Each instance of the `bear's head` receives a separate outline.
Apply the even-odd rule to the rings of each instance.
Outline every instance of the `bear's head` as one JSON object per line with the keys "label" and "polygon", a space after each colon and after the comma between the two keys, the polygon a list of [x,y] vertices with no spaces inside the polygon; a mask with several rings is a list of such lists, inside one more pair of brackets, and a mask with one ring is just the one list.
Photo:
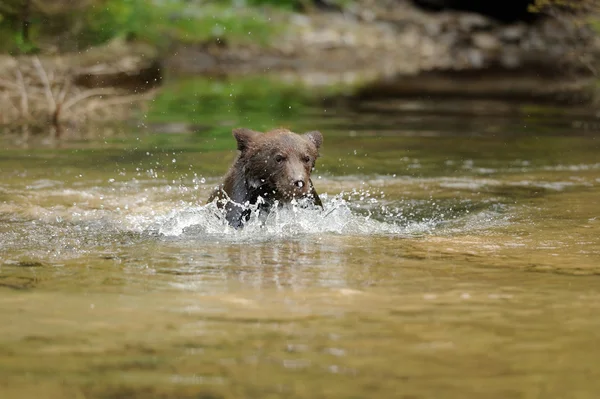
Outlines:
{"label": "bear's head", "polygon": [[233,129],[233,134],[236,139],[240,153],[238,164],[248,189],[253,190],[270,199],[288,202],[295,198],[306,197],[313,190],[310,176],[319,155],[318,151],[323,139],[322,134],[317,131],[313,131],[299,135],[286,129],[276,129],[263,134],[246,128]]}

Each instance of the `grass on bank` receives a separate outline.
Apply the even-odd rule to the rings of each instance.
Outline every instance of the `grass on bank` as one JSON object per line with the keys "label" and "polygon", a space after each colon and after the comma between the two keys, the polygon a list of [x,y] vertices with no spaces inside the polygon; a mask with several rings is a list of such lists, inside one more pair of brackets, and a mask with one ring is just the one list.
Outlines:
{"label": "grass on bank", "polygon": [[178,1],[160,3],[137,0],[121,1],[109,0],[107,6],[91,10],[86,22],[87,29],[84,33],[84,42],[94,45],[103,43],[115,37],[123,36],[152,43],[162,47],[172,41],[187,42],[205,42],[219,39],[233,43],[253,43],[264,44],[283,27],[271,21],[269,14],[260,9],[232,5],[227,2],[208,4],[185,3]]}
{"label": "grass on bank", "polygon": [[200,43],[220,39],[227,43],[253,43],[264,45],[285,27],[272,20],[271,15],[291,11],[300,1],[250,0],[198,1],[168,0],[94,0],[58,3],[52,7],[34,1],[30,3],[27,33],[28,38],[24,38],[22,3],[28,0],[9,0],[0,3],[0,44],[0,52],[19,54],[54,51],[76,51],[105,43],[117,37],[140,40],[162,47],[168,46],[173,41]]}
{"label": "grass on bank", "polygon": [[148,123],[184,122],[206,127],[201,134],[213,136],[230,135],[232,127],[245,126],[260,130],[267,130],[278,126],[291,127],[302,126],[307,114],[320,111],[324,99],[348,89],[340,87],[310,88],[300,84],[292,84],[265,77],[248,77],[226,80],[203,78],[194,78],[175,81],[164,86],[156,98],[151,102],[146,119]]}

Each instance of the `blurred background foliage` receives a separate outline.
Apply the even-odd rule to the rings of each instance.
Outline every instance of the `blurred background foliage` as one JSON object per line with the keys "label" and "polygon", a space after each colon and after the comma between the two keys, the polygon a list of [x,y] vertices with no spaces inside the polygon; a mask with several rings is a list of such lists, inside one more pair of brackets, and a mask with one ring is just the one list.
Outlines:
{"label": "blurred background foliage", "polygon": [[[278,12],[307,11],[320,7],[341,8],[351,5],[355,0],[77,0],[0,0],[0,52],[15,54],[46,52],[78,51],[95,45],[99,45],[118,37],[141,40],[163,48],[174,40],[191,43],[222,39],[229,43],[251,43],[264,44],[282,28],[269,17],[270,13]],[[599,9],[598,0],[531,0],[529,11],[535,13],[551,13],[558,10],[585,14]],[[470,3],[458,0],[432,3],[455,4]]]}
{"label": "blurred background foliage", "polygon": [[[354,5],[364,8],[373,5],[400,4],[389,0],[77,0],[0,0],[0,53],[16,55],[23,54],[80,52],[86,56],[92,53],[83,51],[96,46],[125,41],[148,44],[167,53],[175,43],[192,44],[213,44],[217,41],[226,45],[242,44],[260,48],[285,29],[286,16],[298,11],[310,12],[327,7],[342,8]],[[159,124],[184,120],[196,125],[207,125],[223,134],[229,134],[230,127],[221,127],[224,120],[230,125],[250,125],[260,129],[275,125],[297,124],[302,122],[301,116],[310,104],[320,103],[322,99],[355,89],[332,84],[324,88],[306,88],[299,84],[291,85],[263,77],[219,79],[207,75],[188,79],[165,79],[161,89],[146,108],[148,122]],[[545,13],[563,12],[576,18],[597,18],[599,0],[515,0],[522,9],[529,5],[529,13]],[[450,6],[474,4],[466,0],[430,0],[429,3],[443,3]],[[107,46],[96,49],[105,55]]]}
{"label": "blurred background foliage", "polygon": [[60,52],[80,50],[105,43],[117,37],[140,40],[164,47],[172,40],[183,42],[202,42],[219,38],[231,43],[254,43],[263,44],[282,27],[271,21],[268,12],[286,12],[302,8],[309,0],[223,0],[219,1],[185,0],[83,0],[79,1],[59,0],[0,0],[0,48],[0,52],[11,53]]}
{"label": "blurred background foliage", "polygon": [[203,135],[230,137],[232,126],[252,126],[257,129],[269,129],[275,126],[286,127],[297,126],[304,127],[306,119],[311,120],[310,114],[314,109],[315,101],[321,101],[336,94],[338,95],[352,89],[346,86],[333,85],[317,89],[309,88],[297,83],[288,83],[263,77],[253,77],[229,79],[213,79],[205,77],[195,77],[171,81],[163,87],[159,95],[150,102],[145,119],[148,124],[175,123],[183,120],[200,128]]}

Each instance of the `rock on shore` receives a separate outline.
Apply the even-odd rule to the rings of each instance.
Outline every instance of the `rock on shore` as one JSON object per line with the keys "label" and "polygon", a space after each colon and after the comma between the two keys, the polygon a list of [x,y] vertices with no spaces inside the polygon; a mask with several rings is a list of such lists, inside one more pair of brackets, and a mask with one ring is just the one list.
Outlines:
{"label": "rock on shore", "polygon": [[359,0],[342,12],[315,12],[307,14],[273,15],[287,26],[285,33],[265,48],[253,47],[203,46],[179,45],[167,62],[167,67],[181,73],[204,74],[240,74],[273,73],[313,85],[337,83],[356,84],[364,88],[363,94],[373,96],[379,92],[386,95],[459,95],[493,97],[501,96],[532,97],[550,97],[562,100],[587,98],[600,52],[600,37],[591,28],[568,15],[556,17],[540,16],[527,21],[518,20],[508,23],[478,13],[451,10],[436,12],[423,9],[408,0]]}

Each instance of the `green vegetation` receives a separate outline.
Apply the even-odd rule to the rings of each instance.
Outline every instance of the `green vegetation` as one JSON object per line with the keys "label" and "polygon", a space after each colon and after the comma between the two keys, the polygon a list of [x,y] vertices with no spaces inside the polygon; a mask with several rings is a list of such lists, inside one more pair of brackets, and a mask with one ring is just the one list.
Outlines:
{"label": "green vegetation", "polygon": [[580,23],[585,23],[590,25],[598,32],[600,32],[600,22],[598,19],[598,15],[600,12],[600,3],[596,0],[535,0],[528,7],[529,12],[536,13],[561,14],[564,16],[569,16]]}
{"label": "green vegetation", "polygon": [[50,6],[40,0],[9,0],[0,2],[0,38],[0,51],[14,53],[28,53],[47,50],[71,51],[105,43],[114,38],[122,37],[144,41],[159,46],[166,46],[173,40],[188,42],[206,42],[220,39],[228,43],[253,43],[264,44],[281,28],[271,21],[269,14],[275,12],[284,12],[295,7],[296,1],[280,1],[252,0],[247,3],[231,0],[224,1],[140,0],[86,0],[79,2],[55,2]]}
{"label": "green vegetation", "polygon": [[244,7],[235,7],[229,4],[210,4],[199,6],[193,3],[187,4],[179,2],[166,2],[160,5],[155,4],[140,0],[108,0],[105,7],[92,9],[87,16],[84,43],[97,44],[107,41],[116,36],[130,37],[164,46],[171,39],[187,42],[202,42],[217,39],[233,42],[252,42],[265,43],[277,29],[267,16],[258,10]]}
{"label": "green vegetation", "polygon": [[597,0],[536,0],[531,3],[528,10],[531,12],[539,12],[546,11],[559,8],[564,10],[589,12],[594,10],[597,11],[599,7]]}
{"label": "green vegetation", "polygon": [[218,80],[203,78],[197,78],[174,82],[166,85],[152,102],[147,117],[148,122],[188,122],[195,125],[209,126],[209,135],[230,135],[232,126],[250,126],[256,129],[269,129],[275,126],[297,126],[305,117],[307,113],[328,96],[341,91],[339,87],[317,90],[294,84],[288,84],[264,77],[252,77],[232,80]]}

